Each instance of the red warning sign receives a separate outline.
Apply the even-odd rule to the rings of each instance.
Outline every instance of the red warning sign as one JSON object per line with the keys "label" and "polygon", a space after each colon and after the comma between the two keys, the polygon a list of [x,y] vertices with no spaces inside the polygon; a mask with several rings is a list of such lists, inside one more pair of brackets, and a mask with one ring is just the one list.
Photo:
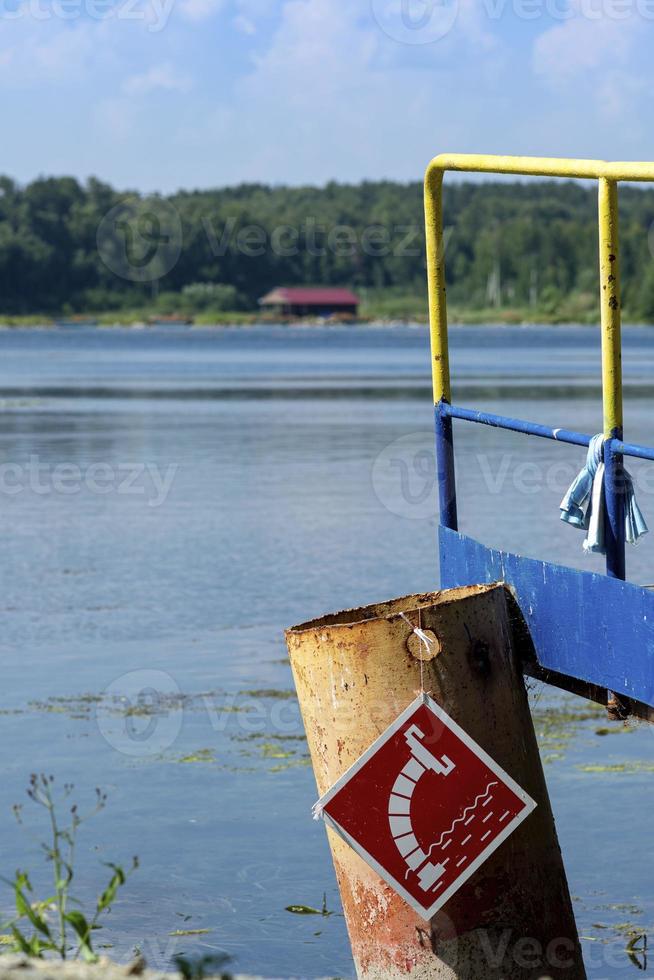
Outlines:
{"label": "red warning sign", "polygon": [[427,694],[417,698],[317,804],[315,811],[364,858],[366,862],[420,914],[430,919],[535,808],[535,802]]}

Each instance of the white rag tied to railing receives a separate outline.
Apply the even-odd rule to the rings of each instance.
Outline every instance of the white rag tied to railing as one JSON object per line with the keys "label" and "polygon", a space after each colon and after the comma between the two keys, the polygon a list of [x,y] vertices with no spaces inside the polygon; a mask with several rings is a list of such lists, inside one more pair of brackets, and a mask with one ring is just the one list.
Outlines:
{"label": "white rag tied to railing", "polygon": [[[561,520],[575,527],[586,530],[587,534],[583,547],[588,552],[605,554],[605,498],[604,489],[605,475],[604,452],[603,448],[605,440],[603,434],[598,434],[590,440],[586,463],[566,493],[560,505],[561,511]],[[632,476],[623,468],[620,476],[624,498],[625,540],[632,544],[649,530],[635,498]]]}

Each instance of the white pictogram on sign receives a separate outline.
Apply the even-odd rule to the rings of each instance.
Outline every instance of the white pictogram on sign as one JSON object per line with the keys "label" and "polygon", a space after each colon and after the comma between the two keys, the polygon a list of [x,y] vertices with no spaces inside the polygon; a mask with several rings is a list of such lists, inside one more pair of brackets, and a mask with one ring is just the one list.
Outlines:
{"label": "white pictogram on sign", "polygon": [[434,864],[429,862],[430,853],[425,854],[420,847],[411,825],[410,810],[411,797],[418,781],[425,772],[430,770],[443,776],[448,776],[456,766],[446,755],[440,761],[423,745],[424,733],[414,724],[403,734],[413,756],[403,768],[394,783],[389,802],[389,824],[396,845],[408,866],[405,879],[413,872],[417,874],[420,886],[425,891],[430,890],[445,872],[445,864]]}

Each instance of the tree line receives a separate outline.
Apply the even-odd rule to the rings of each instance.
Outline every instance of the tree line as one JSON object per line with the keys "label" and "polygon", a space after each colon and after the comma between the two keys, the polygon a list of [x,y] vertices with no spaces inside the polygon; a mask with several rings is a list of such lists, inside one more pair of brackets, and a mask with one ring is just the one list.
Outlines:
{"label": "tree line", "polygon": [[[148,306],[205,310],[256,310],[259,297],[277,285],[347,285],[367,296],[405,296],[424,303],[425,281],[422,185],[384,181],[309,187],[273,187],[255,183],[206,191],[183,191],[164,197],[120,192],[95,178],[82,183],[70,177],[42,178],[22,186],[7,177],[0,177],[0,314],[71,314]],[[444,216],[449,303],[460,309],[514,308],[546,312],[564,308],[581,317],[597,314],[597,188],[569,181],[530,181],[450,182],[444,189]],[[623,185],[620,198],[623,304],[629,316],[654,321],[654,190]]]}

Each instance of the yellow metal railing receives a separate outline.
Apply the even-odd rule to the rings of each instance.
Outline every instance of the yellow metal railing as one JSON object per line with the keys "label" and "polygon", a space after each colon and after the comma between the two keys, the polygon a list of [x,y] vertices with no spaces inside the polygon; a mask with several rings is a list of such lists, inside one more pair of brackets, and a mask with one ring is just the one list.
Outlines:
{"label": "yellow metal railing", "polygon": [[451,401],[447,329],[446,285],[442,228],[442,187],[444,172],[449,171],[596,179],[599,183],[599,219],[600,275],[604,430],[606,438],[622,438],[623,414],[622,404],[621,319],[617,187],[619,181],[654,182],[654,163],[607,162],[590,160],[457,154],[442,154],[431,160],[425,178],[425,208],[433,387],[435,403]]}
{"label": "yellow metal railing", "polygon": [[425,182],[426,243],[434,401],[436,406],[436,434],[441,525],[454,530],[458,527],[452,424],[454,418],[490,425],[579,445],[589,446],[592,437],[571,430],[554,428],[452,405],[449,366],[445,267],[442,220],[442,188],[444,173],[450,171],[596,179],[600,185],[598,205],[604,440],[607,574],[621,579],[625,577],[625,508],[622,457],[627,455],[654,460],[654,449],[623,442],[623,410],[621,344],[621,305],[617,185],[619,181],[654,181],[654,163],[607,163],[603,161],[471,155],[445,154],[433,159],[427,168]]}

